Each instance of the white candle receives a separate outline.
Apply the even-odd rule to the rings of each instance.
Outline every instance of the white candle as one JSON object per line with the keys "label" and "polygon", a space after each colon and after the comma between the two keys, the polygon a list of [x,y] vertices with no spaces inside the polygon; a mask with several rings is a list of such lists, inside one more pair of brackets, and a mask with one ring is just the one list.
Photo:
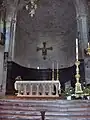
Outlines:
{"label": "white candle", "polygon": [[58,61],[57,63],[57,72],[58,70]]}
{"label": "white candle", "polygon": [[76,38],[76,59],[78,62],[78,38]]}
{"label": "white candle", "polygon": [[88,43],[88,49],[89,47],[89,41]]}
{"label": "white candle", "polygon": [[57,63],[57,80],[59,80],[59,74],[58,65],[58,61]]}
{"label": "white candle", "polygon": [[54,61],[52,64],[52,81],[54,81]]}
{"label": "white candle", "polygon": [[54,71],[54,63],[52,63],[52,71]]}

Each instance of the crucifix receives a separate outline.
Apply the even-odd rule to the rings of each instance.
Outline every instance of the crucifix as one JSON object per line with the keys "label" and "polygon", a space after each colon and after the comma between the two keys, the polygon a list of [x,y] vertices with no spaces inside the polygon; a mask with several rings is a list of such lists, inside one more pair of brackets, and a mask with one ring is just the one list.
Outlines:
{"label": "crucifix", "polygon": [[45,61],[47,54],[47,50],[53,50],[53,48],[51,47],[46,47],[46,42],[43,42],[43,47],[41,48],[37,47],[37,51],[40,51],[41,49],[43,58]]}

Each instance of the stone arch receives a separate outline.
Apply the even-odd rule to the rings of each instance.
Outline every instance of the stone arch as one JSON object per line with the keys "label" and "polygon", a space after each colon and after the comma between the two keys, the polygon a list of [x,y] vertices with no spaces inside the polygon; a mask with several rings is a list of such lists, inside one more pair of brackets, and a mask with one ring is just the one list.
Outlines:
{"label": "stone arch", "polygon": [[87,16],[87,8],[88,10],[87,5],[87,0],[77,0],[73,1],[73,2],[75,6],[77,16],[75,17],[77,17],[85,15]]}
{"label": "stone arch", "polygon": [[[51,66],[50,66],[50,62],[52,62],[52,61],[58,61],[55,58],[57,58],[60,62],[62,61],[62,63],[61,64],[63,64],[62,66],[60,65],[60,68],[65,68],[66,67],[72,66],[74,64],[75,58],[73,57],[73,58],[70,58],[70,55],[72,54],[72,57],[74,55],[75,56],[75,51],[74,51],[74,47],[73,46],[75,46],[75,41],[73,42],[73,45],[68,43],[72,43],[71,37],[70,36],[74,36],[74,40],[76,36],[76,18],[75,17],[77,16],[75,15],[75,8],[74,8],[73,2],[70,0],[65,1],[65,4],[64,1],[58,1],[58,0],[56,1],[56,3],[54,3],[55,5],[52,6],[54,7],[55,10],[56,5],[58,7],[58,12],[54,10],[52,10],[52,8],[50,8],[50,10],[48,10],[49,13],[46,15],[48,17],[44,19],[45,20],[48,18],[49,15],[48,14],[51,14],[51,16],[50,17],[52,17],[52,20],[54,18],[53,16],[55,15],[55,17],[56,19],[55,19],[55,22],[57,22],[58,21],[58,25],[54,27],[57,27],[59,30],[60,31],[59,34],[57,35],[57,43],[59,40],[62,40],[63,42],[61,42],[61,44],[60,44],[62,48],[59,47],[59,44],[57,45],[57,49],[59,49],[59,48],[63,50],[57,50],[57,51],[54,51],[54,53],[51,55],[51,58],[49,58],[49,60],[50,62],[47,61],[47,62],[49,65],[46,65],[51,68]],[[28,12],[22,9],[21,11],[19,11],[20,19],[19,21],[22,21],[22,23],[24,23],[25,28],[24,28],[23,35],[26,30],[28,33],[27,36],[25,36],[27,40],[30,41],[29,43],[31,43],[32,41],[28,40],[28,34],[30,34],[30,32],[29,32],[31,29],[30,30],[28,26],[30,26],[31,27],[30,25],[27,26],[27,22],[29,24],[31,23],[32,25],[35,25],[35,22],[34,23],[32,21],[34,21],[34,19],[32,20],[30,19],[30,16],[29,17],[27,12]],[[47,12],[44,10],[45,9],[44,7],[46,6],[47,3],[49,8],[51,4],[53,4],[52,1],[51,2],[48,2],[48,0],[47,1],[47,2],[43,0],[41,1],[41,4],[40,4],[41,6],[39,6],[38,10],[36,10],[36,14],[35,14],[35,20],[37,20],[37,23],[39,23],[41,25],[41,24],[44,24],[42,22],[43,21],[43,18],[44,17],[43,14],[44,14],[44,12]],[[25,66],[28,67],[26,66],[28,61],[31,61],[30,59],[31,59],[30,56],[32,56],[32,54],[29,54],[28,57],[29,60],[27,61],[27,60],[25,61],[23,58],[21,62],[21,59],[19,59],[19,57],[18,58],[17,57],[15,57],[15,62],[17,62],[18,64],[23,65]],[[52,44],[50,45],[50,42],[48,42],[48,46],[50,46],[53,45],[54,48],[54,50],[56,50],[56,47],[55,47],[56,46],[56,43],[54,43],[53,37],[51,38],[51,33],[50,34],[49,33],[47,34],[46,32],[45,39],[49,39],[50,41],[52,40],[52,42],[51,42]],[[34,63],[36,63],[37,61],[40,61],[40,62],[38,62],[39,64],[42,63],[43,64],[43,60],[41,61],[42,58],[41,54],[39,54],[40,52],[37,53],[36,51],[33,50],[35,52],[35,55],[37,55],[37,61],[33,63],[30,64],[33,64],[31,67],[36,66],[36,64],[34,64]],[[39,47],[42,47],[42,43],[40,43],[42,38],[44,40],[43,33],[41,33],[41,31],[40,31],[40,34],[39,33],[40,41],[38,41],[38,45]],[[60,58],[58,57],[59,56],[58,54],[62,55],[62,54],[66,54],[66,55],[64,56],[65,58],[64,60],[66,61],[66,62],[63,62],[63,60],[60,60]],[[25,42],[25,44],[22,45],[24,47],[26,44],[24,37],[23,38],[20,37],[20,38],[18,37],[20,41],[19,42],[22,43],[22,40],[24,40],[23,44]],[[73,52],[67,55],[66,52],[67,50],[66,49],[67,49],[67,46],[71,45],[71,49],[73,49],[73,50],[70,51],[70,49],[68,48],[68,53],[70,52]],[[19,28],[18,28],[18,31],[20,31],[20,29],[19,28],[21,28],[23,30],[22,26],[23,27],[23,25],[21,25],[21,22],[19,22],[17,24],[19,24]],[[43,32],[44,27],[40,28],[39,25],[36,26],[37,28],[36,29],[39,29],[39,30],[42,29]],[[31,36],[34,41],[35,39],[34,37],[37,36],[32,34],[33,36],[30,35],[29,38],[30,39]],[[25,55],[27,55],[26,53],[25,55],[22,55],[22,58],[24,57],[27,58],[27,56],[25,57]],[[15,55],[18,53],[18,55],[17,56],[20,56],[19,54],[20,54],[19,52],[15,52],[16,54]],[[62,34],[62,37],[58,37],[59,36],[59,34]],[[43,65],[40,66],[41,69],[42,67],[45,68],[45,64],[44,67],[43,67]],[[54,24],[54,22],[53,22],[54,20],[53,21],[51,21],[51,24]],[[19,44],[19,43],[17,43],[18,40],[16,41],[16,46],[17,46],[17,44]],[[63,48],[64,45],[67,45],[65,46],[66,48],[65,49]],[[66,63],[67,61],[69,61],[67,64],[63,64],[63,63]],[[50,37],[50,39],[48,38],[48,34],[49,34]],[[29,49],[27,50],[32,51],[30,50],[31,46],[29,47]],[[64,40],[66,40],[65,42],[66,42],[66,44],[63,43],[64,42]],[[22,46],[20,45],[18,46],[17,50],[19,49],[19,46]],[[57,51],[61,51],[63,53],[57,52]],[[42,18],[40,18],[40,15],[43,16]],[[49,24],[49,27],[53,27]],[[67,39],[71,41],[67,42]],[[50,56],[51,53],[49,52],[50,53],[48,56]],[[54,36],[55,37],[55,33],[53,34]],[[21,50],[24,49],[21,47]],[[24,16],[22,16],[22,12]],[[71,64],[70,64],[70,60],[71,60]],[[39,11],[42,10],[43,12]],[[25,52],[27,53],[26,49]],[[62,11],[62,12],[59,12],[59,11]],[[59,16],[57,14],[60,14]],[[60,18],[60,15],[61,15],[61,18]],[[35,47],[36,48],[36,46],[35,46],[32,49]],[[63,8],[62,6],[64,6]],[[55,12],[57,13],[55,14]],[[52,15],[53,13],[54,15]],[[37,18],[39,18],[39,20]],[[57,20],[57,18],[59,19]],[[61,21],[59,21],[61,19]],[[48,22],[49,20],[47,20]],[[65,24],[67,25],[65,26]],[[43,27],[44,25],[42,25]],[[61,30],[61,28],[63,29]],[[56,38],[54,38],[55,40]],[[35,43],[35,45],[37,44]],[[34,60],[36,60],[36,58]],[[63,59],[62,57],[61,59]],[[45,6],[44,3],[45,3]],[[48,24],[47,27],[48,27]],[[19,34],[19,35],[22,33]],[[61,7],[60,6],[61,5]],[[19,16],[18,17],[19,18]],[[47,32],[47,30],[46,31]]]}
{"label": "stone arch", "polygon": [[[77,24],[77,28],[78,30],[76,31],[79,31],[81,35],[81,37],[80,48],[82,52],[81,52],[83,55],[83,49],[87,47],[88,38],[88,34],[87,21],[87,13],[88,15],[87,10],[87,1],[85,0],[74,0],[74,2],[73,0],[74,6],[76,10],[76,14]],[[18,10],[23,9],[21,8],[25,5],[25,1],[24,0],[20,1],[19,0],[15,0],[12,2],[11,0],[7,0],[8,5],[7,10],[7,21],[12,21],[12,19],[15,19],[15,15],[17,14]],[[85,27],[86,26],[86,30],[84,35],[83,36],[82,26],[82,22],[81,24],[83,17],[84,19],[83,23],[84,22],[85,22],[84,29]],[[10,48],[9,51],[11,52]],[[11,53],[10,55],[12,55]],[[12,47],[11,48],[12,50]]]}
{"label": "stone arch", "polygon": [[[78,24],[80,24],[80,19],[84,19],[80,17],[82,17],[86,18],[86,22],[87,20],[88,11],[87,13],[88,9],[87,11],[88,7],[87,6],[87,1],[85,0],[75,0],[73,1],[76,11],[76,12],[77,25],[77,30],[78,28],[79,30],[79,32],[81,28],[79,28],[78,27],[79,26],[81,25],[79,25],[78,26]],[[25,4],[26,2],[23,0],[21,1],[17,0],[11,1],[13,0],[7,0],[7,6],[8,4],[7,9],[7,15],[6,19],[8,19],[5,21],[11,21],[14,17],[16,13],[17,15],[18,10],[22,9],[22,8]],[[82,40],[84,42],[84,46],[86,49],[87,44],[87,40]],[[84,37],[85,38],[82,37],[81,39],[88,39]],[[26,1],[28,2],[30,0]],[[88,30],[85,31],[88,32]],[[78,21],[79,18],[79,22]]]}
{"label": "stone arch", "polygon": [[[9,2],[13,0],[7,0],[8,3],[10,3],[8,7],[9,8],[7,12],[7,16],[6,21],[8,24],[8,21],[10,26],[9,27],[11,26],[11,22],[13,18],[14,18],[17,13],[16,9],[18,4],[18,10],[22,8],[25,3],[24,0],[21,1],[23,2],[19,1],[22,3],[16,4],[18,3],[18,0],[17,1],[16,3],[15,1],[17,0],[14,0],[14,2],[13,1],[11,5],[11,2]],[[86,8],[86,2],[85,1],[87,0],[75,0],[74,4],[76,9],[76,16],[81,19],[80,17],[81,17],[86,14],[87,9]],[[82,35],[83,40],[81,40],[85,42],[85,47],[82,48],[86,48],[87,43],[87,36],[86,34],[86,38]],[[5,45],[6,49],[8,47],[9,49],[10,45],[10,40],[9,38],[8,43],[6,42],[5,44],[6,46]],[[6,79],[6,74],[4,71],[5,75],[4,73],[4,79]],[[12,52],[12,50],[14,46],[11,46],[11,50]],[[8,49],[5,50],[8,52],[10,52]],[[4,80],[4,84],[6,84],[6,81],[5,83],[6,80]],[[84,37],[86,40],[86,41],[84,41]],[[9,57],[12,57],[12,54],[10,54],[11,56]]]}

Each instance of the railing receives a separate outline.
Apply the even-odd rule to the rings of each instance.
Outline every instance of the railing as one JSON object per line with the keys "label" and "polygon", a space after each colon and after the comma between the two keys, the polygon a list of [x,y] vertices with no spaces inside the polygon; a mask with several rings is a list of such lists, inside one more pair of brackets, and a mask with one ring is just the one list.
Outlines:
{"label": "railing", "polygon": [[60,82],[58,81],[16,81],[15,84],[15,90],[19,91],[18,92],[17,96],[35,96],[39,97],[40,96],[45,96],[43,97],[47,96],[48,97],[59,96],[60,91],[61,93],[60,88]]}

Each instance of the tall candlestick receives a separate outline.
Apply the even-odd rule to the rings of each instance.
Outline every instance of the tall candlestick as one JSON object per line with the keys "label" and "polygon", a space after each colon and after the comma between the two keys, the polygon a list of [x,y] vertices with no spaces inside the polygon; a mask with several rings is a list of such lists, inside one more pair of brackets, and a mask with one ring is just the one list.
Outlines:
{"label": "tall candlestick", "polygon": [[76,69],[76,73],[75,77],[76,79],[75,90],[75,94],[81,94],[83,92],[82,89],[80,81],[79,83],[80,76],[79,69],[80,61],[78,59],[78,38],[76,38],[76,63],[75,61]]}
{"label": "tall candlestick", "polygon": [[52,63],[52,81],[54,81],[54,63]]}
{"label": "tall candlestick", "polygon": [[57,63],[57,80],[59,80],[59,74],[58,65],[58,61]]}
{"label": "tall candlestick", "polygon": [[76,38],[76,59],[78,62],[78,38]]}

